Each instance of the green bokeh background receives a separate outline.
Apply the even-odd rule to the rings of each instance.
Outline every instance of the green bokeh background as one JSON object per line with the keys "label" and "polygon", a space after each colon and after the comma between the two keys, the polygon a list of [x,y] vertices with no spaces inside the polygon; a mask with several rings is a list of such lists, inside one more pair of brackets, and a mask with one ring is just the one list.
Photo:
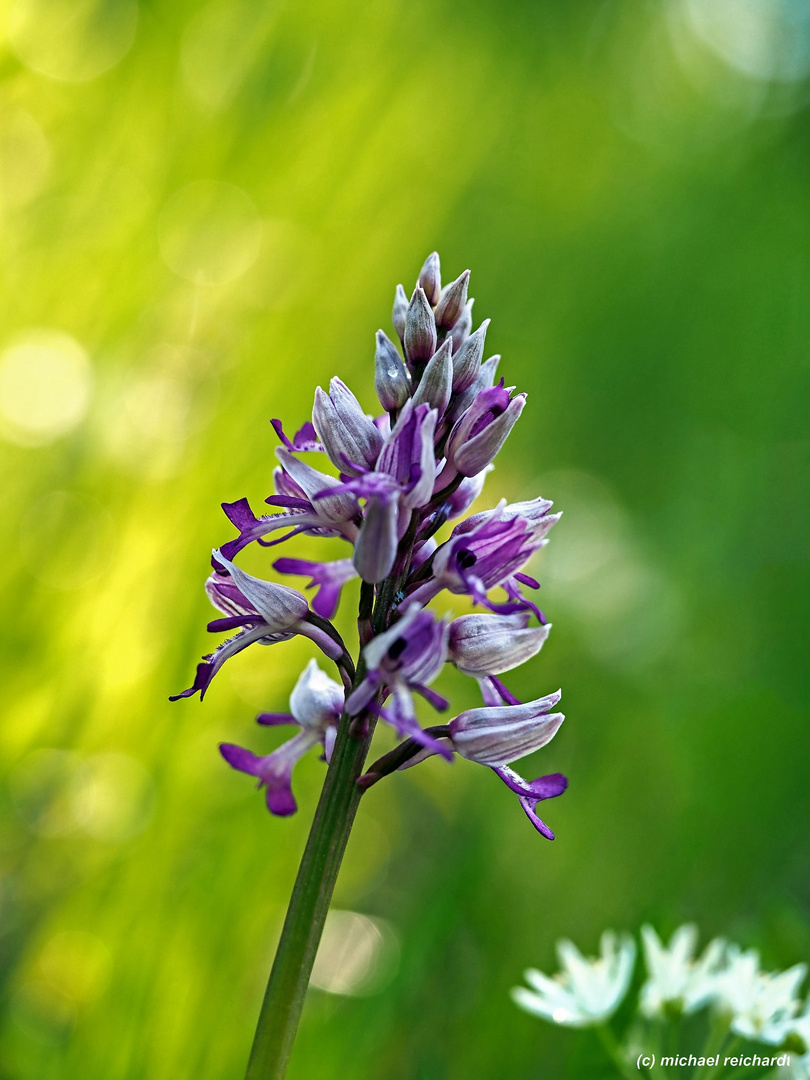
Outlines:
{"label": "green bokeh background", "polygon": [[[783,39],[753,22],[755,64],[742,64],[729,31],[695,24],[695,2],[342,3],[173,2],[5,0],[0,6],[0,202],[3,282],[0,378],[3,586],[0,1077],[4,1080],[203,1080],[241,1076],[279,927],[324,772],[315,755],[296,770],[297,817],[272,820],[247,778],[225,767],[215,748],[222,739],[268,751],[282,736],[252,725],[258,709],[281,709],[309,650],[298,642],[244,653],[220,674],[205,702],[168,703],[206,649],[208,550],[232,535],[218,503],[270,494],[276,415],[292,429],[308,417],[314,386],[338,372],[372,409],[373,331],[389,327],[394,284],[411,285],[427,252],[439,249],[448,279],[471,267],[476,320],[492,317],[488,346],[530,400],[481,502],[546,495],[565,515],[534,565],[554,630],[544,652],[510,680],[519,696],[564,689],[565,726],[523,772],[566,771],[571,787],[544,815],[558,835],[553,845],[534,834],[511,795],[480,767],[433,761],[377,787],[363,800],[335,905],[383,921],[388,967],[365,997],[311,992],[289,1076],[294,1080],[363,1076],[389,1080],[610,1076],[597,1050],[516,1010],[507,994],[528,964],[554,970],[554,940],[565,934],[591,953],[604,926],[633,930],[647,918],[666,934],[685,919],[759,949],[771,968],[810,959],[807,686],[810,130],[803,79],[766,79],[807,37],[804,14]],[[68,335],[86,352],[92,374],[86,406],[64,365],[70,341],[48,338],[59,359],[32,429],[30,386],[9,359],[41,329]],[[448,677],[442,684],[459,708],[475,701],[474,689]],[[270,574],[261,552],[244,565]]]}

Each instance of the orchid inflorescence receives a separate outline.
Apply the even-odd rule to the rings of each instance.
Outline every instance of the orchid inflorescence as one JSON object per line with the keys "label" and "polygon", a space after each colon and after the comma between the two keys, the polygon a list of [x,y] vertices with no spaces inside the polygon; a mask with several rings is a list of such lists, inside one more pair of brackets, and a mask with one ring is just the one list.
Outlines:
{"label": "orchid inflorescence", "polygon": [[[650,924],[640,928],[647,976],[637,999],[638,1022],[629,1029],[626,1047],[617,1048],[620,1062],[636,1064],[638,1052],[646,1056],[650,1025],[677,1025],[681,1017],[707,1009],[713,1014],[712,1039],[697,1064],[708,1064],[720,1050],[733,1051],[731,1040],[759,1043],[772,1048],[772,1053],[758,1056],[777,1062],[781,1052],[789,1050],[791,1076],[810,1078],[810,999],[803,1003],[798,993],[809,968],[802,962],[782,972],[762,972],[756,949],[741,950],[739,946],[719,938],[710,942],[700,957],[695,956],[698,934],[695,924],[679,926],[666,946]],[[600,941],[600,957],[587,959],[569,940],[558,941],[557,950],[562,970],[552,978],[532,968],[524,973],[530,988],[517,987],[512,990],[513,1001],[525,1011],[564,1027],[602,1027],[616,1013],[628,993],[637,951],[632,936],[605,931]]]}
{"label": "orchid inflorescence", "polygon": [[[540,586],[521,570],[559,518],[545,499],[499,505],[461,520],[441,543],[436,536],[446,523],[463,516],[482,491],[486,474],[524,408],[527,395],[494,380],[499,356],[483,360],[488,320],[472,333],[472,300],[467,297],[469,271],[442,288],[438,254],[425,261],[410,301],[401,285],[397,287],[392,319],[402,350],[381,330],[376,335],[375,388],[384,412],[372,420],[339,377],[316,389],[312,418],[290,440],[279,420],[271,421],[279,439],[274,493],[265,501],[277,510],[257,517],[245,498],[222,506],[239,535],[213,552],[213,570],[204,588],[222,617],[208,624],[209,631],[238,631],[199,663],[193,685],[176,698],[204,694],[223,662],[253,643],[274,644],[303,634],[338,668],[339,684],[310,662],[293,689],[289,713],[261,713],[259,724],[296,723],[301,732],[272,753],[262,757],[236,745],[222,744],[221,754],[232,767],[257,777],[273,814],[288,815],[296,810],[290,782],[294,765],[311,747],[321,746],[328,762],[341,724],[359,738],[381,717],[404,741],[356,780],[362,789],[435,753],[451,760],[454,753],[490,768],[516,795],[536,830],[553,840],[553,834],[536,813],[537,802],[562,794],[568,781],[558,773],[527,782],[509,766],[550,741],[563,721],[557,692],[521,703],[499,678],[538,653],[550,632],[543,613],[523,592]],[[299,534],[344,539],[352,555],[325,562],[279,557],[272,566],[281,574],[307,576],[316,591],[311,603],[297,590],[250,575],[233,562],[250,543],[270,548]],[[478,681],[484,705],[458,713],[449,723],[422,728],[416,718],[414,693],[441,712],[450,704],[430,686],[447,662]],[[345,583],[361,580],[358,624],[361,655],[356,666],[332,621]],[[443,591],[467,596],[485,611],[450,619],[430,606]],[[317,470],[302,458],[307,454],[321,454],[339,475]],[[497,600],[489,594],[498,586],[506,595]]]}

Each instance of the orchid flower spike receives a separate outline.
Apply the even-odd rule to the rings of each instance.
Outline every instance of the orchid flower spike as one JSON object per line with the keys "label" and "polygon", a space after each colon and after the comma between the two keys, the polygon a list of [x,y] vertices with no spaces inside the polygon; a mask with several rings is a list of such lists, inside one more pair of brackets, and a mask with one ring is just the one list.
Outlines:
{"label": "orchid flower spike", "polygon": [[[304,636],[337,667],[341,682],[333,681],[311,660],[293,691],[289,714],[262,713],[261,723],[291,722],[301,729],[291,740],[263,758],[233,743],[222,743],[222,754],[233,767],[256,776],[272,813],[284,815],[296,809],[289,780],[296,760],[317,743],[328,761],[337,738],[355,739],[358,757],[350,782],[366,789],[383,777],[433,756],[470,761],[492,770],[516,797],[534,827],[549,839],[554,835],[537,814],[538,803],[565,792],[568,780],[557,772],[528,781],[511,768],[518,759],[546,745],[560,729],[559,692],[521,703],[500,680],[502,676],[539,655],[551,628],[528,592],[541,584],[526,572],[528,562],[544,547],[559,516],[542,497],[469,513],[510,433],[527,406],[526,393],[495,379],[499,356],[484,357],[489,319],[474,328],[467,269],[444,285],[438,252],[426,257],[412,290],[397,285],[392,313],[393,336],[377,331],[369,374],[382,411],[368,416],[358,396],[337,376],[315,389],[311,416],[289,437],[279,419],[271,420],[279,442],[266,514],[244,496],[221,505],[235,531],[214,553],[205,591],[220,615],[208,629],[230,635],[198,665],[193,684],[174,698],[203,695],[223,663],[252,644],[273,645]],[[449,669],[477,681],[484,705],[456,712],[450,722],[423,727],[418,697],[441,714],[451,704],[433,685]],[[277,573],[304,577],[309,594],[243,570],[239,553],[252,546],[254,553],[305,536],[310,549],[271,562]],[[359,654],[354,662],[332,620],[348,596],[358,599]],[[374,726],[380,719],[404,741],[362,774]],[[316,547],[325,540],[333,547],[320,558]],[[465,601],[483,610],[461,614]]]}

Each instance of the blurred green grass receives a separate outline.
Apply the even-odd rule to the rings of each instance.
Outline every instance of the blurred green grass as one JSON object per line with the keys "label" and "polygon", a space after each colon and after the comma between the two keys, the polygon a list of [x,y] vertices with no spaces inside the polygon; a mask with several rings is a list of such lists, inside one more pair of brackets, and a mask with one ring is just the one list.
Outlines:
{"label": "blurred green grass", "polygon": [[[487,498],[549,496],[566,514],[536,565],[554,632],[540,657],[512,680],[518,695],[563,688],[567,724],[525,772],[565,770],[571,790],[547,809],[555,844],[535,837],[512,798],[478,768],[432,762],[374,789],[364,801],[335,904],[382,920],[399,942],[399,964],[383,988],[364,998],[312,992],[290,1073],[293,1080],[361,1075],[395,1080],[596,1075],[598,1055],[570,1056],[575,1038],[519,1014],[506,995],[529,963],[548,968],[560,934],[591,951],[604,925],[633,929],[646,917],[666,932],[686,919],[759,947],[772,967],[810,958],[807,749],[809,166],[807,82],[743,71],[687,19],[695,4],[605,3],[346,4],[130,3],[66,6],[32,1],[0,5],[1,394],[4,582],[2,824],[0,828],[0,1077],[17,1080],[239,1076],[323,770],[314,757],[295,774],[300,815],[273,821],[247,780],[224,767],[215,748],[221,739],[273,746],[251,723],[259,708],[282,708],[308,650],[296,642],[234,660],[204,702],[168,703],[205,649],[207,551],[230,535],[218,502],[268,494],[273,461],[272,415],[292,427],[308,417],[314,385],[339,372],[371,410],[373,331],[388,326],[394,284],[411,282],[428,251],[438,247],[448,277],[471,267],[476,320],[493,317],[488,343],[530,402],[491,479]],[[51,337],[57,364],[35,411],[25,383],[35,328],[69,335],[79,346]],[[470,688],[447,681],[458,706],[471,702]]]}

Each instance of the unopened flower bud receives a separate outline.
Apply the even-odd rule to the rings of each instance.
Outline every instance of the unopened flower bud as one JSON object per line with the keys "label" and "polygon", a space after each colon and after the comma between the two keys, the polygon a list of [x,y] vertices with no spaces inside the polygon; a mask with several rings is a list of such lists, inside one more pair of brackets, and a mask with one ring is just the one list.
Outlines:
{"label": "unopened flower bud", "polygon": [[389,412],[402,408],[410,395],[410,380],[406,369],[397,349],[383,331],[379,330],[376,336],[375,367],[375,388],[382,407]]}
{"label": "unopened flower bud", "polygon": [[452,390],[457,393],[462,392],[470,387],[475,381],[480,371],[484,348],[486,335],[490,320],[486,319],[474,334],[470,335],[454,352],[452,361],[453,367]]}
{"label": "unopened flower bud", "polygon": [[461,276],[442,290],[441,297],[435,311],[435,320],[437,328],[447,330],[452,329],[464,310],[467,300],[467,294],[470,271],[466,270]]}
{"label": "unopened flower bud", "polygon": [[502,383],[498,386],[479,392],[472,404],[454,426],[447,444],[447,459],[463,476],[472,476],[478,473],[492,461],[504,443],[525,406],[526,395],[522,393],[510,399],[510,390],[505,389]]}
{"label": "unopened flower bud", "polygon": [[526,611],[511,615],[473,614],[459,617],[450,624],[449,658],[462,673],[475,677],[497,675],[517,667],[535,655],[541,648],[548,636],[550,625],[528,627],[529,615]]}
{"label": "unopened flower bud", "polygon": [[330,391],[327,395],[320,386],[316,388],[312,417],[313,425],[332,463],[343,472],[355,476],[374,467],[382,445],[382,439],[374,423],[366,416],[354,395],[340,379],[334,377],[330,382]]}
{"label": "unopened flower bud", "polygon": [[451,423],[455,423],[460,417],[464,415],[475,400],[480,391],[491,388],[494,384],[497,368],[501,356],[496,354],[481,364],[475,380],[472,385],[465,390],[454,394],[446,419]]}
{"label": "unopened flower bud", "polygon": [[424,364],[435,353],[437,342],[437,334],[433,311],[422,288],[417,285],[407,309],[404,334],[404,346],[408,362],[411,366]]}
{"label": "unopened flower bud", "polygon": [[472,329],[472,309],[474,302],[474,298],[468,299],[461,315],[455,324],[451,332],[450,336],[453,342],[453,346],[454,350],[458,349],[468,337]]}
{"label": "unopened flower bud", "polygon": [[477,708],[463,712],[450,722],[449,727],[454,749],[465,758],[496,768],[505,766],[542,747],[550,741],[564,720],[563,714],[557,713],[550,714],[549,710],[560,701],[560,691],[525,704]]}
{"label": "unopened flower bud", "polygon": [[396,286],[395,297],[392,314],[392,323],[401,341],[404,341],[406,317],[408,306],[408,299],[403,286],[400,284]]}
{"label": "unopened flower bud", "polygon": [[424,264],[418,278],[418,285],[422,287],[430,304],[434,306],[438,303],[441,293],[440,262],[438,253],[434,252],[429,255]]}
{"label": "unopened flower bud", "polygon": [[427,364],[418,386],[413,395],[414,406],[425,403],[436,409],[441,417],[447,407],[450,398],[453,372],[453,363],[451,357],[451,343],[448,338],[434,354]]}

